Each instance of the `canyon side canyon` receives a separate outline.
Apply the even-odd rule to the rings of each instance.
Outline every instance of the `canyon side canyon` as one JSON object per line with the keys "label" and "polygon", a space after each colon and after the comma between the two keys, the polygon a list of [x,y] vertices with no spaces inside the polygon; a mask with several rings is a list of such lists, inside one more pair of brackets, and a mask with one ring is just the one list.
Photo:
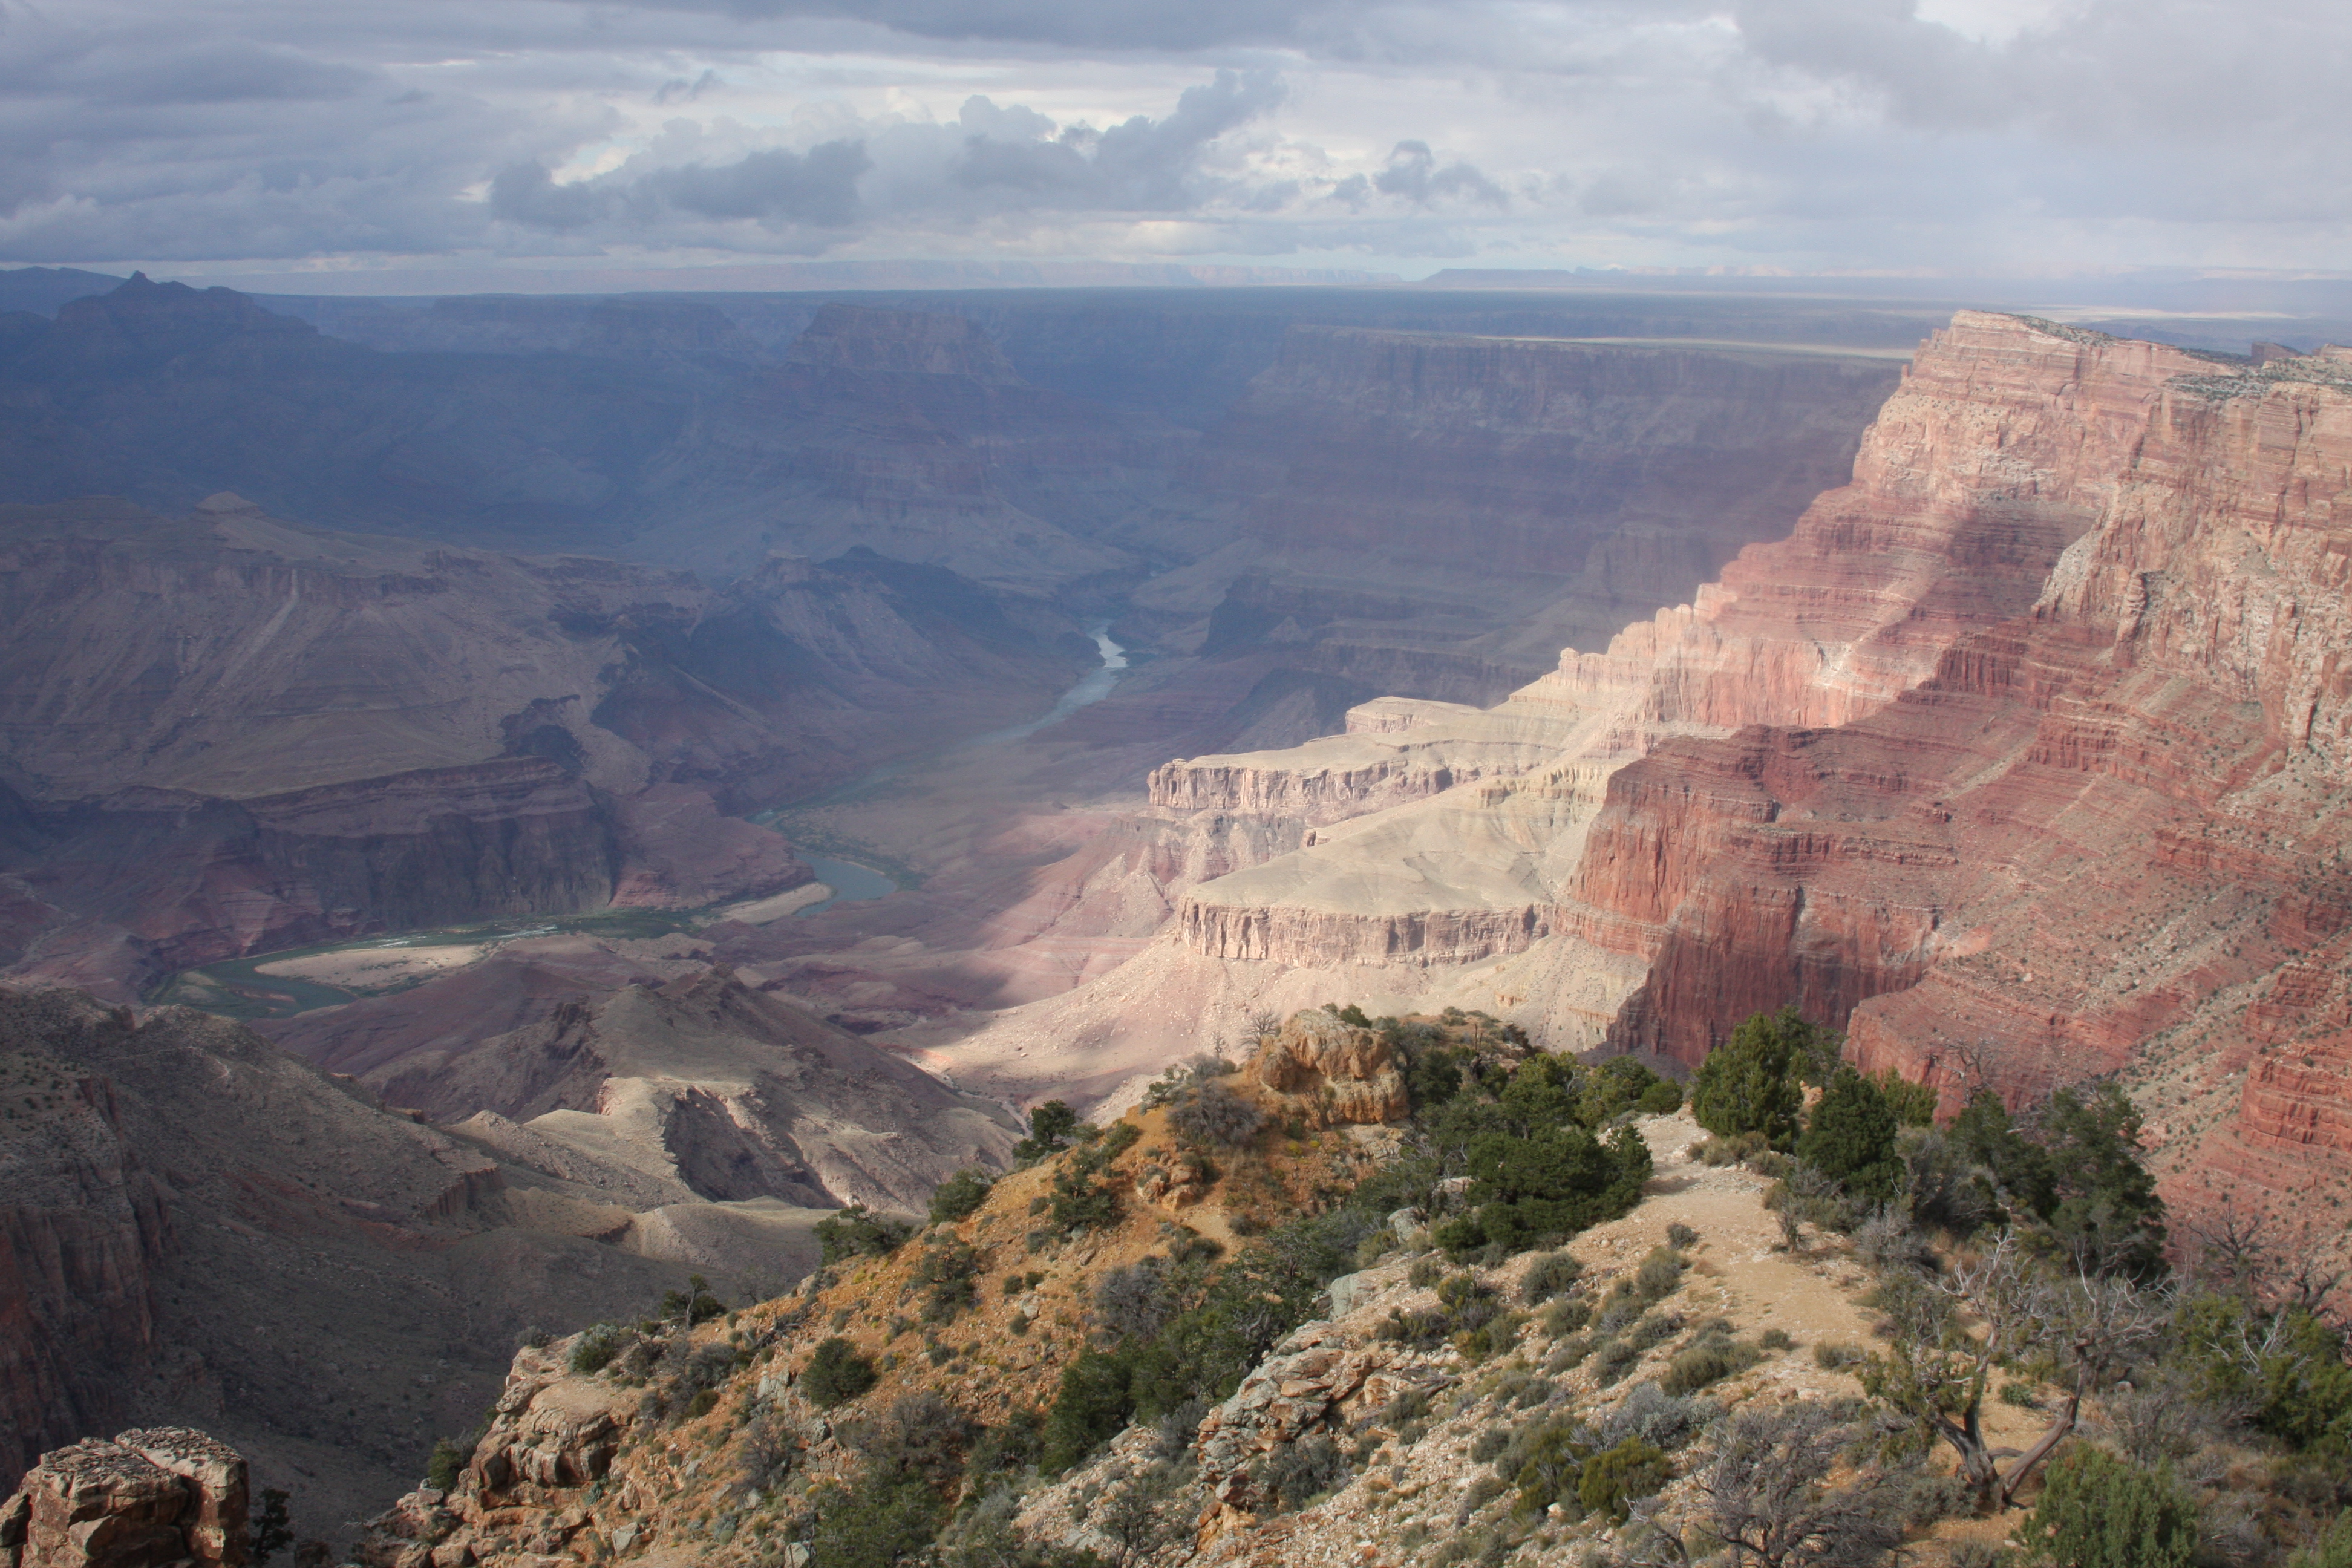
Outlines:
{"label": "canyon side canyon", "polygon": [[1279,290],[404,301],[267,300],[139,279],[0,316],[0,1085],[1,1482],[63,1442],[127,1427],[200,1427],[233,1444],[330,1535],[410,1487],[424,1450],[495,1399],[519,1337],[627,1319],[702,1274],[733,1301],[773,1297],[817,1267],[816,1221],[847,1205],[918,1216],[953,1172],[1008,1167],[1024,1111],[1050,1098],[1108,1118],[1195,1052],[1245,1053],[1273,1018],[1329,1002],[1383,1015],[1476,1009],[1549,1047],[1687,1075],[1744,1017],[1790,1004],[1954,1110],[1979,1087],[2014,1102],[2112,1076],[2137,1102],[2168,1202],[2189,1215],[2228,1192],[2289,1205],[2352,1183],[2352,349],[2234,354],[1944,304]]}

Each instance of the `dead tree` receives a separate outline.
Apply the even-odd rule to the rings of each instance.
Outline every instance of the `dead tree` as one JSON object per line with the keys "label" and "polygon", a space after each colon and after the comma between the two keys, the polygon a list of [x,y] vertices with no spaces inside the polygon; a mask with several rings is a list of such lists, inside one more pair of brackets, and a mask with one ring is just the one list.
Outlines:
{"label": "dead tree", "polygon": [[[2169,1303],[2123,1278],[2048,1271],[2031,1258],[2014,1234],[2006,1232],[1991,1250],[1942,1280],[1927,1281],[1895,1310],[1895,1331],[1885,1354],[1874,1358],[1862,1375],[1867,1392],[1949,1445],[1958,1456],[1960,1479],[1975,1491],[1980,1510],[2006,1509],[2030,1476],[2078,1425],[2084,1399],[2106,1388],[2164,1329]],[[1992,1449],[1982,1431],[1982,1408],[1996,1368],[2015,1359],[2049,1358],[2069,1391],[2046,1429],[2023,1453],[2011,1457]]]}

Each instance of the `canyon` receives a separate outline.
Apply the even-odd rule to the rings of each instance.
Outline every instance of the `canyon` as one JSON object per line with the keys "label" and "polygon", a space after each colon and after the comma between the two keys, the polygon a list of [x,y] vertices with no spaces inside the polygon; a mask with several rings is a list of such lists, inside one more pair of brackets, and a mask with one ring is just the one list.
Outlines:
{"label": "canyon", "polygon": [[[1171,1063],[1248,1050],[1302,1007],[1490,1016],[1549,1047],[1687,1073],[1747,1016],[1793,1003],[1867,1068],[2014,1103],[2103,1076],[2128,1086],[2174,1210],[2291,1200],[2352,1173],[2352,883],[2345,868],[2352,352],[2197,351],[2033,317],[1834,304],[1316,292],[1182,305],[1136,295],[773,297],[350,305],[134,280],[0,321],[0,1038],[9,1057],[0,1416],[26,1436],[0,1466],[125,1425],[204,1426],[305,1491],[313,1520],[358,1518],[492,1396],[520,1334],[640,1317],[698,1271],[733,1302],[770,1299],[817,1266],[816,1221],[847,1204],[915,1215],[950,1173],[1011,1165],[1020,1110],[1058,1098],[1104,1120],[1141,1103]],[[1322,1055],[1265,1080],[1300,1127],[1322,1125]],[[886,896],[832,897],[816,863],[862,873]],[[562,1378],[527,1350],[530,1398]]]}
{"label": "canyon", "polygon": [[1942,1086],[1948,1104],[1979,1086],[2020,1100],[2062,1083],[2120,1071],[2142,1099],[2176,1202],[2242,1180],[2283,1203],[2345,1159],[2340,994],[2342,542],[2331,509],[2345,489],[2346,357],[2329,353],[2233,363],[2019,318],[1964,313],[1924,347],[1862,443],[1851,484],[1821,496],[1784,542],[1749,546],[1692,599],[1559,664],[1492,709],[1401,699],[1357,707],[1347,732],[1283,751],[1186,758],[1157,768],[1118,877],[1100,850],[1055,874],[1094,878],[1060,919],[1075,928],[1156,864],[1166,924],[1118,964],[1058,997],[900,1036],[961,1075],[1081,1077],[1108,1095],[1151,1062],[1236,1036],[1249,1014],[1342,996],[1378,1011],[1453,1004],[1518,1020],[1555,1042],[1694,1065],[1744,1016],[1788,1004],[1851,1032],[1856,1059]]}

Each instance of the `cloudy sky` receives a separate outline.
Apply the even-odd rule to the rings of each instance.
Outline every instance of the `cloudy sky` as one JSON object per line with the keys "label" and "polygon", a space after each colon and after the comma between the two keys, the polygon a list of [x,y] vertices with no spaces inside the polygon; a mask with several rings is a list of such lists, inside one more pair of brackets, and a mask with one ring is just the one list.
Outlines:
{"label": "cloudy sky", "polygon": [[2351,6],[2339,0],[0,0],[0,262],[149,268],[183,277],[310,268],[665,267],[814,258],[1098,258],[1363,268],[1417,276],[1442,266],[1662,266],[2021,274],[2155,265],[2352,269]]}

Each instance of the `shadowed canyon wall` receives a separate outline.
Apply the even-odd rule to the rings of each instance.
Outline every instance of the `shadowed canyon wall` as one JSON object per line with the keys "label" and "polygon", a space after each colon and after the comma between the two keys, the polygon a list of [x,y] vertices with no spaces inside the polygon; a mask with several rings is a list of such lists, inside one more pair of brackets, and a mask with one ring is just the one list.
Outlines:
{"label": "shadowed canyon wall", "polygon": [[688,907],[777,891],[808,877],[782,837],[725,816],[823,787],[877,758],[1024,716],[1047,704],[1077,668],[1050,614],[1017,623],[993,596],[943,571],[855,552],[824,566],[778,557],[722,592],[679,573],[580,557],[533,559],[300,529],[226,495],[172,521],[114,501],[0,510],[0,935],[16,969],[126,994],[171,969],[243,952],[488,915],[627,906]]}

